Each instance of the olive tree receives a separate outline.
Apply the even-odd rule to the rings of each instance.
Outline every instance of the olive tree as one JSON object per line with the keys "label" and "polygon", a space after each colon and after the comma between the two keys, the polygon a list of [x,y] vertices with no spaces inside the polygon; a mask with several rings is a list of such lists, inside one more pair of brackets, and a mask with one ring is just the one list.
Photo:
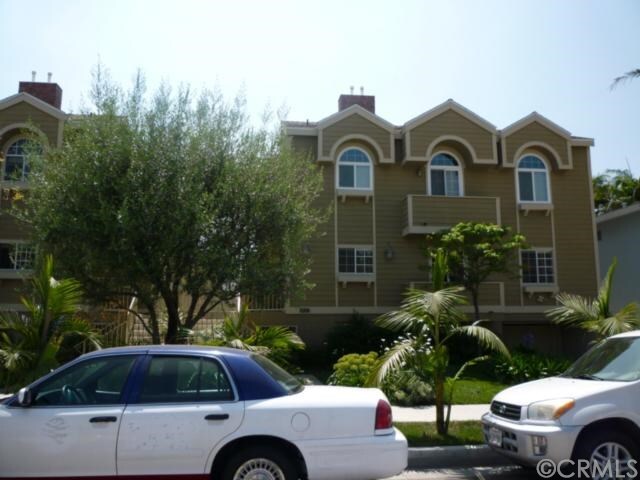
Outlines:
{"label": "olive tree", "polygon": [[324,215],[313,205],[322,187],[319,171],[308,159],[294,153],[278,127],[252,127],[242,97],[228,103],[220,93],[205,91],[194,97],[187,87],[175,91],[165,85],[148,97],[140,73],[130,91],[121,90],[98,66],[91,91],[92,107],[67,123],[62,148],[54,149],[34,169],[25,217],[32,225],[41,248],[52,252],[66,270],[82,283],[87,296],[98,302],[124,295],[136,297],[145,315],[139,315],[156,344],[160,342],[159,317],[163,311],[168,323],[165,343],[177,342],[180,328],[191,328],[222,302],[227,302],[242,294],[293,294],[306,286],[304,278],[310,264],[303,247]]}

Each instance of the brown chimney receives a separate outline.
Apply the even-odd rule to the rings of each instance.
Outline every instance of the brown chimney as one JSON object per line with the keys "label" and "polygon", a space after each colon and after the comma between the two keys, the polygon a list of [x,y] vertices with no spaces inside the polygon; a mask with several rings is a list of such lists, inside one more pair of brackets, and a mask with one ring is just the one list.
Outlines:
{"label": "brown chimney", "polygon": [[355,104],[356,104],[371,112],[375,114],[375,96],[365,95],[362,94],[363,90],[361,86],[361,95],[353,95],[353,88],[351,88],[352,92],[351,94],[341,94],[338,100],[339,111],[341,111]]}
{"label": "brown chimney", "polygon": [[32,82],[19,82],[19,93],[27,93],[49,104],[58,109],[61,109],[62,95],[62,88],[56,83],[51,83],[31,81]]}

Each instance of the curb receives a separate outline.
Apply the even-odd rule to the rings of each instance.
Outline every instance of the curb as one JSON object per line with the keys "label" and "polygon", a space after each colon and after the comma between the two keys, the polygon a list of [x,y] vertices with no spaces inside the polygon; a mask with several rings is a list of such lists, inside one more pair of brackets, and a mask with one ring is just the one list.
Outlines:
{"label": "curb", "polygon": [[464,445],[462,446],[452,446],[409,448],[408,459],[408,469],[415,469],[467,468],[478,467],[510,466],[514,465],[509,459],[493,451],[487,445]]}

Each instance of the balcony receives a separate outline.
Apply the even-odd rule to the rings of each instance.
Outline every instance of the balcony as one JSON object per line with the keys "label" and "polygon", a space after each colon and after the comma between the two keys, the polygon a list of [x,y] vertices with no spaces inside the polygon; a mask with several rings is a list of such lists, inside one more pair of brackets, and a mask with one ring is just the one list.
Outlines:
{"label": "balcony", "polygon": [[462,197],[430,196],[424,195],[408,195],[403,202],[403,207],[405,221],[402,236],[414,234],[429,234],[448,228],[460,222],[479,222],[501,224],[499,204],[501,200],[497,197],[474,197],[470,196]]}

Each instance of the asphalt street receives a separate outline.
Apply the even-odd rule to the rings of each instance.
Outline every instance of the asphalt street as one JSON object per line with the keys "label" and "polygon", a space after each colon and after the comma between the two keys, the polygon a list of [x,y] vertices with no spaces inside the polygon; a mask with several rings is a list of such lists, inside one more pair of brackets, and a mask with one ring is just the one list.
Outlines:
{"label": "asphalt street", "polygon": [[407,470],[401,475],[393,477],[386,480],[540,480],[535,470],[531,471],[524,470],[518,467],[497,467],[493,468],[453,469],[425,470]]}

